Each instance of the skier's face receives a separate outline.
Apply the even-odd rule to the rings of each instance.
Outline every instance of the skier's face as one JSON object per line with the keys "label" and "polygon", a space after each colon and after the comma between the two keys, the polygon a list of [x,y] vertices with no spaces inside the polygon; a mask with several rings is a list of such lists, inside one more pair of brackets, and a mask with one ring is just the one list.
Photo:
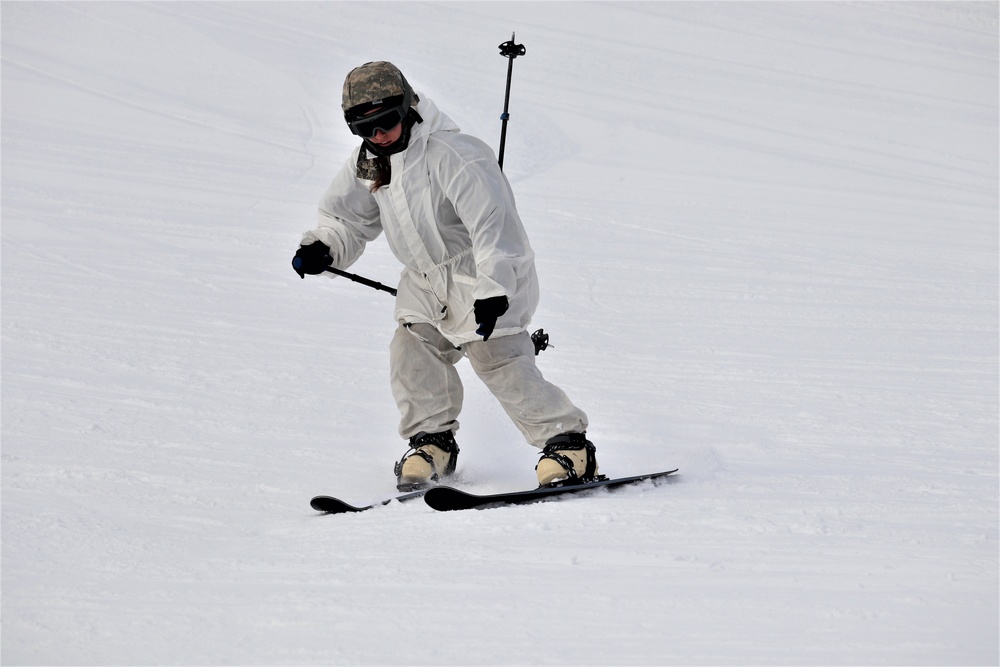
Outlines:
{"label": "skier's face", "polygon": [[[376,130],[374,136],[370,138],[371,142],[380,147],[385,148],[395,143],[402,136],[402,123],[400,122],[394,127],[387,131],[380,129]],[[364,115],[372,115],[382,110],[380,107],[372,110]]]}

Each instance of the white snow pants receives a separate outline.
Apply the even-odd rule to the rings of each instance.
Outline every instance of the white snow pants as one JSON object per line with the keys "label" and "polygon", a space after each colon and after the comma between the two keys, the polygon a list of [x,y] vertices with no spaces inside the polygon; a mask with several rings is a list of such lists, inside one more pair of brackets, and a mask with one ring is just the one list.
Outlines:
{"label": "white snow pants", "polygon": [[497,399],[529,443],[541,448],[547,440],[560,433],[585,431],[589,422],[584,412],[573,405],[563,391],[544,379],[535,362],[534,346],[527,332],[468,343],[457,349],[430,324],[399,325],[390,345],[391,389],[401,415],[399,434],[407,439],[421,432],[434,433],[446,430],[456,430],[465,392],[455,365],[467,356],[475,372]]}

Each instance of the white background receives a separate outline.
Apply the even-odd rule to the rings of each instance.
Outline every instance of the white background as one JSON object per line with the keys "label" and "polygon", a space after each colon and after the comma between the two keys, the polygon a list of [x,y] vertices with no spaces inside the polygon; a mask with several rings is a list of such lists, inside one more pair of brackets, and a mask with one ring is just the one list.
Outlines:
{"label": "white background", "polygon": [[[996,664],[998,657],[998,12],[996,3],[443,3],[4,3],[2,9],[2,660],[7,664]],[[418,502],[350,516],[318,517],[307,504],[318,493],[368,503],[393,492],[392,462],[403,453],[387,379],[387,345],[394,329],[391,297],[343,280],[299,279],[289,265],[301,232],[314,225],[317,200],[354,144],[338,109],[343,76],[363,61],[390,59],[466,131],[498,146],[507,62],[496,49],[515,29],[528,54],[515,60],[506,168],[537,255],[543,296],[535,322],[553,337],[538,363],[588,413],[603,472],[616,476],[680,466],[680,481],[536,506],[441,514]],[[536,457],[466,366],[459,486],[485,492],[531,488]],[[354,269],[393,284],[399,267],[380,239]]]}

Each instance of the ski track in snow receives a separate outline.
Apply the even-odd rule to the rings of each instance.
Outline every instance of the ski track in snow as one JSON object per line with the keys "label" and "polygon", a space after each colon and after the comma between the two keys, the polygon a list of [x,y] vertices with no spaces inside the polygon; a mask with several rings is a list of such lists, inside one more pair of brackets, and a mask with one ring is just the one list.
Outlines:
{"label": "ski track in snow", "polygon": [[[2,661],[7,664],[998,664],[998,15],[996,3],[337,3],[4,3],[2,29],[2,590]],[[316,202],[354,143],[338,111],[342,76],[361,61],[390,59],[466,131],[495,143],[506,68],[495,47],[514,31],[528,53],[514,64],[506,166],[538,258],[543,297],[535,322],[553,336],[539,366],[589,413],[603,472],[617,476],[680,466],[677,484],[634,487],[569,501],[472,512],[436,513],[419,502],[339,517],[318,517],[307,506],[311,495],[330,494],[361,504],[393,493],[392,462],[403,452],[386,378],[392,311],[390,297],[342,280],[298,279],[288,265],[301,231],[313,225]],[[531,487],[536,457],[466,366],[459,484],[485,493]],[[383,242],[376,242],[354,269],[388,284],[400,270]]]}

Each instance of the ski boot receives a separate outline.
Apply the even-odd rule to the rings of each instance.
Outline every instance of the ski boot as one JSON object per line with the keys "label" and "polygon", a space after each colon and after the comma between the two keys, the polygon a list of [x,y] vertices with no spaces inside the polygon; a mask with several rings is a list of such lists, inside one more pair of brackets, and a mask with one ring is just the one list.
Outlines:
{"label": "ski boot", "polygon": [[586,437],[586,433],[566,433],[555,436],[547,441],[536,469],[539,487],[572,485],[592,482],[603,478],[598,472],[595,446]]}
{"label": "ski boot", "polygon": [[405,492],[419,490],[432,486],[443,477],[451,474],[455,471],[459,449],[451,430],[430,434],[421,432],[409,439],[410,450],[394,465],[394,471],[397,477],[397,490]]}

